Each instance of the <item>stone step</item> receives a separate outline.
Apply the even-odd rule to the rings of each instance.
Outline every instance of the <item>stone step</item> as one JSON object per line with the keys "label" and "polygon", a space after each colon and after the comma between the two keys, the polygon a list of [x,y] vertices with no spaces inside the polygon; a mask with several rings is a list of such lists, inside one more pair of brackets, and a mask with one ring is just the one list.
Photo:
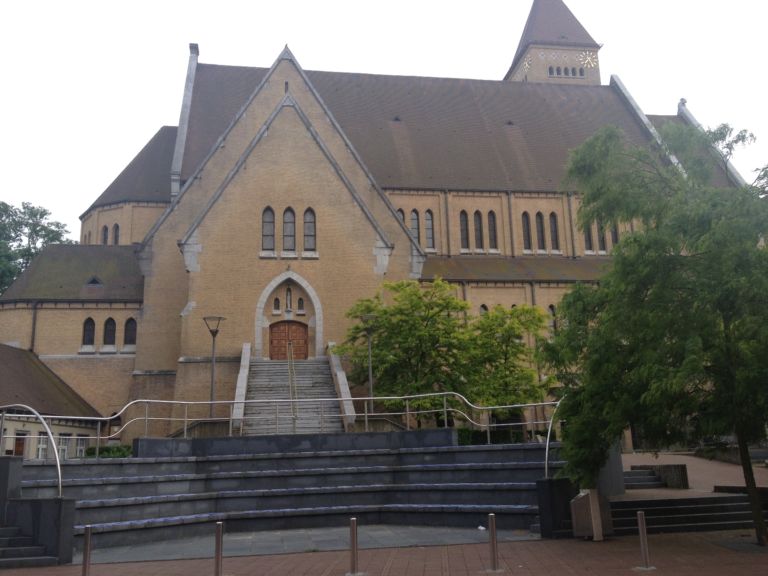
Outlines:
{"label": "stone step", "polygon": [[58,558],[49,556],[35,556],[33,557],[12,557],[0,558],[0,569],[15,568],[27,568],[49,566],[58,565]]}
{"label": "stone step", "polygon": [[38,557],[44,556],[45,548],[42,546],[31,545],[29,546],[0,547],[0,558]]}

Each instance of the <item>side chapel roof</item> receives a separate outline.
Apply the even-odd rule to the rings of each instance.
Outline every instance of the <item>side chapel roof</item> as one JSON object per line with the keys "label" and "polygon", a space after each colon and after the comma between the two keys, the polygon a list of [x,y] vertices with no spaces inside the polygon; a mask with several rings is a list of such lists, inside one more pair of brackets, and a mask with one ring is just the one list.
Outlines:
{"label": "side chapel roof", "polygon": [[29,266],[0,297],[0,302],[15,301],[67,301],[72,300],[141,302],[143,298],[143,279],[133,246],[116,246],[60,244],[48,246],[32,260]]}
{"label": "side chapel roof", "polygon": [[0,404],[23,404],[31,407],[45,415],[96,417],[100,416],[96,409],[80,396],[48,367],[32,352],[0,344]]}

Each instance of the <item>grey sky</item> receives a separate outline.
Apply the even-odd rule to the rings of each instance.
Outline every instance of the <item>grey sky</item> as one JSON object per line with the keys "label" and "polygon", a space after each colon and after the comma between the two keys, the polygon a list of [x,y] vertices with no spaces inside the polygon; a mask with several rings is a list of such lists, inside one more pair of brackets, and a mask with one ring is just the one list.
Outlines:
{"label": "grey sky", "polygon": [[[0,199],[16,204],[24,200],[46,207],[78,237],[80,216],[161,125],[177,125],[190,41],[200,44],[202,62],[235,65],[270,66],[286,43],[305,69],[412,75],[501,79],[511,62],[532,1],[526,0],[458,2],[417,0],[377,2],[336,0],[279,2],[142,0],[125,1],[4,1],[0,6],[0,54],[3,70],[0,98]],[[754,168],[768,163],[768,115],[764,113],[766,55],[764,29],[768,16],[768,4],[752,0],[565,0],[572,11],[602,47],[599,57],[604,84],[616,73],[647,114],[675,114],[678,99],[686,97],[690,111],[707,127],[723,122],[755,132],[759,142],[736,155],[736,165],[749,182]]]}

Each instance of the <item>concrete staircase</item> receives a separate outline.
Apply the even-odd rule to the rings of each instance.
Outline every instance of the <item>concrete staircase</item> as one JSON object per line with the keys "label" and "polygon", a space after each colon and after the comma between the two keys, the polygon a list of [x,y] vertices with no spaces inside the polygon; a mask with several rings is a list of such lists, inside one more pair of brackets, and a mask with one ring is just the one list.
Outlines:
{"label": "concrete staircase", "polygon": [[[80,462],[67,461],[64,466],[64,497],[75,499],[75,543],[80,547],[85,525],[91,524],[95,547],[131,544],[213,533],[213,522],[225,520],[227,531],[270,530],[302,527],[344,525],[354,515],[363,523],[454,526],[484,526],[488,513],[495,512],[499,528],[527,529],[535,522],[538,509],[535,481],[543,476],[543,445],[455,446],[455,431],[445,430],[446,438],[452,433],[454,440],[426,446],[417,432],[384,434],[298,435],[250,438],[263,444],[274,437],[274,451],[259,453],[243,449],[241,453],[198,457],[136,458]],[[24,465],[22,491],[24,497],[49,497],[56,492],[55,468],[51,464],[32,463]],[[211,439],[218,449],[230,441],[241,449],[248,438],[221,439]],[[551,453],[550,468],[562,466]]]}
{"label": "concrete staircase", "polygon": [[32,537],[22,535],[21,530],[17,527],[0,527],[0,569],[7,568],[16,568],[49,566],[58,564],[58,558],[46,555],[44,546],[35,545]]}
{"label": "concrete staircase", "polygon": [[[338,400],[328,401],[337,398],[327,358],[306,359],[294,361],[296,398],[302,401],[295,404],[295,411],[289,402],[282,403],[246,404],[244,413],[245,417],[243,435],[334,433],[343,431],[343,427]],[[288,361],[255,360],[250,363],[248,386],[245,400],[286,400],[290,398]]]}
{"label": "concrete staircase", "polygon": [[637,489],[660,488],[666,487],[666,484],[654,470],[648,469],[633,469],[623,471],[624,485],[626,490]]}

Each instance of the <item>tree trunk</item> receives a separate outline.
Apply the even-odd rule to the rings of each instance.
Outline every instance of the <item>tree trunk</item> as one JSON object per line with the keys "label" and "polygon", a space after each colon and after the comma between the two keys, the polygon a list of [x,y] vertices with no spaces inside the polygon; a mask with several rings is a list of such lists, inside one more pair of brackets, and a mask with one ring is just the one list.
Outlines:
{"label": "tree trunk", "polygon": [[741,433],[737,430],[736,434],[738,444],[740,459],[744,476],[755,528],[757,541],[757,545],[766,546],[768,539],[768,534],[764,517],[761,494],[757,488],[755,481],[751,459],[749,453],[749,446]]}

